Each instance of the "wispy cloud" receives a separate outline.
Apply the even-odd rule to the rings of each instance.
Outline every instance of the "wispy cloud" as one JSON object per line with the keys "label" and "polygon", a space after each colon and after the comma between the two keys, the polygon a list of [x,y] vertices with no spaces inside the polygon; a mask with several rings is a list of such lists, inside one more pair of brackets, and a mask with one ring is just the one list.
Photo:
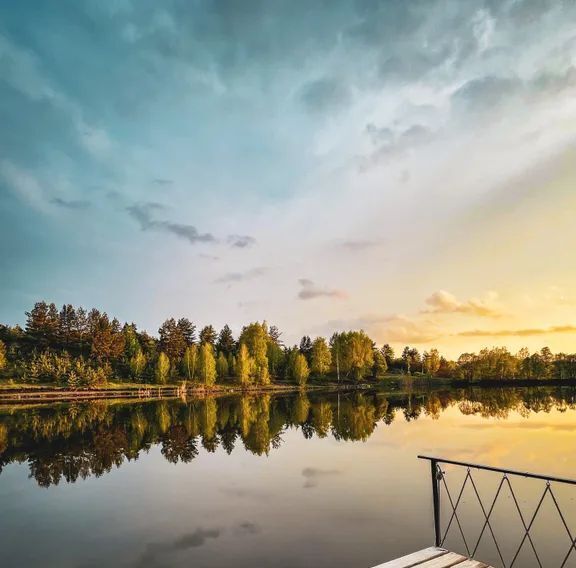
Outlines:
{"label": "wispy cloud", "polygon": [[237,248],[247,248],[252,246],[256,243],[256,239],[248,235],[242,235],[232,234],[227,237],[227,243],[231,246]]}
{"label": "wispy cloud", "polygon": [[312,280],[302,278],[298,280],[301,287],[297,297],[302,300],[309,300],[324,297],[330,297],[339,299],[343,299],[347,297],[345,292],[341,290],[322,287],[316,285]]}
{"label": "wispy cloud", "polygon": [[164,209],[160,204],[154,203],[140,203],[127,207],[128,212],[139,224],[143,231],[154,231],[172,234],[193,244],[202,243],[217,243],[216,237],[210,233],[200,233],[194,225],[177,223],[165,220],[158,220],[154,218],[154,212]]}
{"label": "wispy cloud", "polygon": [[524,337],[537,336],[551,334],[569,334],[576,333],[576,326],[572,325],[564,325],[562,326],[554,326],[543,328],[530,328],[510,330],[472,330],[460,332],[455,335],[463,337]]}
{"label": "wispy cloud", "polygon": [[85,209],[90,206],[90,202],[86,200],[68,200],[61,198],[51,198],[50,203],[59,207],[66,209],[76,210]]}
{"label": "wispy cloud", "polygon": [[434,293],[424,301],[430,308],[422,310],[422,313],[434,314],[451,313],[456,313],[484,317],[499,317],[503,314],[496,304],[497,294],[491,291],[485,299],[478,299],[474,298],[464,301],[459,300],[452,294],[444,290],[441,290]]}
{"label": "wispy cloud", "polygon": [[170,186],[174,184],[173,180],[165,178],[154,178],[152,181],[153,184],[160,186]]}
{"label": "wispy cloud", "polygon": [[[213,244],[223,242],[211,233],[200,233],[194,225],[188,224],[178,223],[164,219],[157,219],[158,213],[166,209],[164,205],[156,202],[143,202],[128,206],[126,209],[130,216],[137,221],[143,231],[155,231],[168,233],[180,238],[186,240],[192,244],[205,243],[211,243]],[[226,244],[233,248],[246,248],[255,244],[256,240],[252,237],[248,235],[232,234],[225,238]]]}
{"label": "wispy cloud", "polygon": [[413,149],[418,148],[434,140],[437,134],[428,127],[420,124],[415,124],[407,128],[397,132],[387,127],[378,127],[372,124],[366,126],[366,131],[372,142],[377,148],[368,155],[362,158],[360,166],[362,170],[366,169],[375,164],[403,155]]}
{"label": "wispy cloud", "polygon": [[322,113],[334,111],[344,106],[349,102],[351,97],[347,84],[333,77],[322,77],[305,84],[300,92],[300,99],[306,110],[312,113]]}
{"label": "wispy cloud", "polygon": [[269,271],[269,267],[256,267],[243,272],[230,272],[218,278],[213,282],[218,283],[225,283],[230,284],[252,279],[259,277],[263,275]]}

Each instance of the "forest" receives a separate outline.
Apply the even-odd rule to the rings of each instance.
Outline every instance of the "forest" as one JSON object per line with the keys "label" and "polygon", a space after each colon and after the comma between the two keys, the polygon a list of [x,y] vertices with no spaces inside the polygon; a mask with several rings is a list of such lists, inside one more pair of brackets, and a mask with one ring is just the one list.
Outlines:
{"label": "forest", "polygon": [[547,346],[532,354],[525,348],[514,354],[504,347],[486,348],[477,353],[464,353],[455,361],[442,356],[436,348],[422,352],[408,345],[397,355],[389,344],[378,346],[363,330],[336,332],[329,338],[303,336],[299,345],[285,346],[278,328],[265,322],[245,324],[237,338],[227,324],[218,331],[211,324],[199,328],[186,317],[168,319],[159,327],[157,337],[139,330],[134,323],[122,323],[97,309],[86,310],[67,304],[58,309],[55,303],[36,302],[27,314],[25,327],[0,325],[0,379],[19,383],[50,384],[73,389],[102,386],[112,382],[144,384],[197,384],[211,389],[219,384],[234,383],[243,387],[264,386],[279,382],[305,386],[308,381],[353,383],[382,380],[399,375],[447,378],[468,381],[526,379],[576,379],[576,354],[553,353]]}

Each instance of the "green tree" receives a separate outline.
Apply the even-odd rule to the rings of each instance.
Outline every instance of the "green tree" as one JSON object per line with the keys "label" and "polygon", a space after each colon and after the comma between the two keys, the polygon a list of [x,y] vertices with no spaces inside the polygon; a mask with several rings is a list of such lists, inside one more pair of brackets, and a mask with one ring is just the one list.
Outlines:
{"label": "green tree", "polygon": [[196,327],[191,321],[186,318],[180,318],[177,322],[176,326],[183,339],[187,346],[192,345],[195,341],[195,333]]}
{"label": "green tree", "polygon": [[424,352],[423,356],[424,366],[425,373],[430,376],[434,376],[437,374],[440,367],[440,355],[437,349],[433,348],[428,352]]}
{"label": "green tree", "polygon": [[125,339],[120,329],[120,325],[117,319],[110,321],[106,313],[98,314],[97,318],[93,323],[91,353],[93,357],[100,365],[117,359],[123,354],[125,346]]}
{"label": "green tree", "polygon": [[274,325],[270,326],[268,334],[269,334],[270,339],[281,347],[283,346],[283,343],[281,339],[282,333],[283,332],[280,332],[278,327]]}
{"label": "green tree", "polygon": [[190,381],[194,379],[196,375],[196,371],[198,358],[198,347],[194,344],[190,344],[185,350],[182,358],[181,365],[181,370],[185,378]]}
{"label": "green tree", "polygon": [[375,378],[380,378],[384,377],[387,371],[388,367],[386,359],[382,352],[383,351],[375,350],[374,353],[374,361],[372,373]]}
{"label": "green tree", "polygon": [[168,356],[164,352],[160,352],[156,363],[155,374],[155,379],[158,384],[165,384],[168,380],[169,375],[170,371],[170,360]]}
{"label": "green tree", "polygon": [[226,324],[221,330],[216,343],[218,351],[223,353],[227,356],[231,355],[234,351],[235,347],[235,341],[232,332],[231,328]]}
{"label": "green tree", "polygon": [[250,384],[254,365],[254,361],[250,355],[247,346],[241,342],[235,366],[237,380],[241,385],[246,386]]}
{"label": "green tree", "polygon": [[551,351],[548,347],[543,347],[540,352],[540,356],[542,360],[544,365],[543,374],[542,378],[548,378],[552,376],[554,372],[554,364],[555,358]]}
{"label": "green tree", "polygon": [[177,322],[174,318],[166,319],[158,331],[160,350],[168,356],[173,365],[175,365],[180,361],[187,346],[187,342],[184,334],[182,328],[178,326]]}
{"label": "green tree", "polygon": [[59,324],[59,313],[54,303],[48,304],[44,301],[36,303],[30,312],[26,312],[26,334],[41,347],[45,347],[51,344],[55,343],[58,334]]}
{"label": "green tree", "polygon": [[312,347],[313,347],[311,338],[308,336],[303,336],[300,342],[299,349],[300,353],[302,353],[306,358],[309,363],[310,359],[312,351]]}
{"label": "green tree", "polygon": [[325,339],[321,337],[317,337],[312,344],[311,355],[311,369],[312,373],[318,376],[324,376],[329,372],[332,361],[332,358],[329,347]]}
{"label": "green tree", "polygon": [[199,338],[201,344],[207,343],[213,347],[214,347],[216,343],[217,337],[216,331],[212,325],[206,325],[200,332]]}
{"label": "green tree", "polygon": [[229,353],[227,357],[228,367],[230,377],[231,376],[236,376],[236,358],[234,354],[233,353]]}
{"label": "green tree", "polygon": [[205,386],[213,386],[215,382],[217,374],[216,367],[216,362],[211,344],[206,342],[202,344],[199,350],[198,361],[198,376]]}
{"label": "green tree", "polygon": [[146,357],[140,348],[135,352],[130,359],[129,364],[131,375],[133,379],[138,380],[142,377],[147,361]]}
{"label": "green tree", "polygon": [[140,349],[136,327],[134,324],[125,324],[123,328],[122,332],[124,336],[124,350],[125,356],[129,359],[133,357]]}
{"label": "green tree", "polygon": [[390,367],[393,361],[394,361],[395,355],[393,348],[388,344],[384,344],[381,350],[382,355],[385,357],[386,361],[388,367]]}
{"label": "green tree", "polygon": [[411,373],[411,366],[410,347],[406,346],[403,351],[402,354],[402,360],[404,361],[406,368],[405,367],[406,373],[406,374],[410,375]]}
{"label": "green tree", "polygon": [[301,353],[296,353],[293,364],[292,371],[293,378],[297,384],[301,386],[305,385],[308,379],[309,375],[309,369],[307,361],[305,356]]}
{"label": "green tree", "polygon": [[59,344],[65,347],[71,346],[74,338],[74,333],[76,325],[76,309],[70,304],[64,304],[61,309],[58,316],[58,325],[57,338]]}
{"label": "green tree", "polygon": [[217,374],[220,379],[226,379],[229,375],[229,367],[227,359],[223,352],[219,352],[218,357],[216,362],[216,366]]}
{"label": "green tree", "polygon": [[279,373],[285,360],[285,354],[280,341],[280,333],[276,327],[272,326],[268,334],[267,343],[267,356],[269,364],[269,369],[271,376],[276,377]]}
{"label": "green tree", "polygon": [[266,324],[256,322],[250,324],[244,328],[240,336],[239,342],[246,345],[249,353],[254,362],[253,375],[256,382],[262,385],[269,384],[270,380],[267,352],[268,346],[268,333]]}
{"label": "green tree", "polygon": [[372,340],[362,331],[351,331],[347,332],[333,334],[331,340],[332,360],[338,374],[344,373],[346,377],[352,376],[355,380],[360,380],[367,376],[371,373],[374,362],[374,348]]}

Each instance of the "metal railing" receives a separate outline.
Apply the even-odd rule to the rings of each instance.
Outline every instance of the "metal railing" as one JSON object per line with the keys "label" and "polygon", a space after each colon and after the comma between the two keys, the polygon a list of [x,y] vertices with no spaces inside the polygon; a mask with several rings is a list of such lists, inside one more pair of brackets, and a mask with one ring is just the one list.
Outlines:
{"label": "metal railing", "polygon": [[[576,539],[569,526],[553,489],[553,485],[560,484],[576,486],[576,480],[488,466],[434,457],[419,455],[418,458],[430,461],[433,498],[435,537],[435,544],[438,548],[443,546],[451,530],[458,531],[464,543],[468,557],[474,558],[484,535],[489,532],[503,567],[512,568],[516,565],[523,547],[528,543],[540,568],[544,566],[538,553],[531,534],[536,519],[547,496],[549,496],[570,541],[569,547],[560,565],[563,568],[574,551],[576,555]],[[502,548],[496,536],[491,520],[497,502],[506,486],[512,497],[511,501],[518,513],[523,529],[523,535],[517,548],[509,560],[505,560]],[[466,486],[471,486],[472,493],[477,500],[484,519],[483,525],[479,535],[475,542],[468,542],[458,512]],[[544,489],[532,514],[524,515],[520,507],[518,495],[513,489],[510,478],[525,478],[544,482]],[[477,483],[472,474],[473,470],[486,471],[502,475],[495,494],[487,503],[481,498]],[[443,465],[451,465],[466,468],[464,480],[458,492],[449,489]],[[449,519],[444,529],[442,527],[441,507],[447,507]],[[447,499],[441,499],[443,492]]]}

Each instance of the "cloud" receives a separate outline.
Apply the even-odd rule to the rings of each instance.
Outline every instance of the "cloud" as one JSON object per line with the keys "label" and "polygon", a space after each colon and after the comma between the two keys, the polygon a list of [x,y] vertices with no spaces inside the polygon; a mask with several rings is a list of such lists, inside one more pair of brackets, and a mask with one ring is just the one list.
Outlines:
{"label": "cloud", "polygon": [[[211,233],[200,233],[195,226],[187,224],[176,223],[168,220],[161,220],[156,218],[156,213],[166,209],[164,205],[156,202],[142,202],[126,207],[129,215],[137,221],[143,231],[153,231],[170,233],[193,244],[202,243],[216,243],[220,242],[218,238]],[[233,248],[246,248],[251,246],[257,242],[252,236],[233,234],[226,237],[226,243]]]}
{"label": "cloud", "polygon": [[142,231],[152,231],[163,232],[172,234],[193,244],[202,243],[216,243],[217,239],[210,233],[201,233],[192,225],[177,223],[165,220],[155,220],[152,213],[165,208],[161,205],[156,203],[142,203],[130,206],[126,208],[128,212],[140,225]]}
{"label": "cloud", "polygon": [[[555,72],[545,71],[535,77],[532,83],[533,90],[546,94],[557,94],[567,89],[573,88],[576,84],[576,66],[572,65],[560,72]],[[575,44],[572,49],[576,48],[576,42]]]}
{"label": "cloud", "polygon": [[174,181],[170,179],[164,178],[154,178],[152,181],[153,184],[160,186],[169,186],[173,185]]}
{"label": "cloud", "polygon": [[244,281],[259,277],[263,275],[269,271],[269,267],[256,267],[243,272],[231,272],[224,275],[216,279],[213,283],[235,283]]}
{"label": "cloud", "polygon": [[345,292],[337,289],[332,289],[319,287],[312,281],[308,279],[302,278],[298,280],[301,287],[301,289],[298,294],[298,298],[302,300],[308,300],[323,297],[332,297],[334,298],[343,299],[347,297]]}
{"label": "cloud", "polygon": [[248,235],[240,235],[235,234],[227,236],[227,243],[231,246],[235,248],[245,248],[253,246],[256,242],[256,239]]}
{"label": "cloud", "polygon": [[370,123],[366,125],[366,132],[370,138],[373,144],[377,145],[386,144],[390,144],[394,142],[395,136],[394,132],[391,128],[387,127],[379,127],[374,124]]}
{"label": "cloud", "polygon": [[486,76],[470,80],[452,94],[452,103],[456,110],[468,111],[474,114],[487,111],[491,111],[495,108],[509,102],[512,97],[521,93],[523,88],[522,82],[518,78],[490,76]]}
{"label": "cloud", "polygon": [[348,87],[342,82],[334,78],[324,77],[310,82],[304,85],[300,92],[300,99],[304,106],[309,112],[314,113],[332,112],[346,105],[350,100],[350,93]]}
{"label": "cloud", "polygon": [[433,321],[418,319],[413,319],[401,314],[395,314],[383,315],[371,314],[352,319],[332,320],[314,329],[315,333],[322,335],[329,335],[334,332],[345,329],[358,330],[363,330],[378,343],[384,343],[388,342],[410,344],[428,343],[442,337],[443,333],[440,327]]}
{"label": "cloud", "polygon": [[378,148],[370,154],[361,158],[360,167],[362,171],[379,163],[384,162],[405,154],[434,140],[438,134],[427,126],[420,124],[414,124],[409,127],[399,131],[395,131],[387,127],[378,127],[373,124],[366,125],[366,131],[372,142]]}
{"label": "cloud", "polygon": [[44,189],[34,175],[9,161],[4,160],[0,162],[0,178],[4,180],[5,184],[13,191],[15,195],[32,206],[41,207],[44,202]]}
{"label": "cloud", "polygon": [[576,333],[576,326],[570,325],[565,325],[561,326],[555,326],[544,328],[531,328],[511,330],[470,330],[457,333],[456,335],[462,337],[524,337],[537,336],[551,334],[569,334]]}
{"label": "cloud", "polygon": [[51,198],[50,203],[59,207],[66,209],[76,210],[85,209],[90,206],[90,202],[86,200],[68,200],[60,198]]}
{"label": "cloud", "polygon": [[439,290],[425,300],[426,304],[431,307],[422,311],[422,313],[440,314],[445,313],[457,313],[471,315],[481,317],[491,317],[495,318],[499,317],[503,314],[494,304],[497,297],[496,293],[492,292],[488,294],[486,299],[477,299],[473,298],[466,301],[460,301],[452,294],[444,290]]}
{"label": "cloud", "polygon": [[320,478],[328,476],[340,475],[342,472],[339,470],[333,469],[327,470],[310,467],[307,467],[302,470],[302,475],[305,479],[303,486],[305,488],[312,488],[317,486]]}
{"label": "cloud", "polygon": [[160,543],[152,543],[148,544],[144,553],[139,560],[136,565],[142,567],[150,567],[159,565],[160,557],[176,552],[203,546],[210,539],[218,539],[221,535],[223,529],[217,528],[207,529],[201,528],[197,528],[194,532],[185,534],[170,542]]}
{"label": "cloud", "polygon": [[417,344],[426,343],[436,340],[442,336],[442,330],[433,322],[427,321],[414,320],[402,315],[395,315],[387,318],[384,326],[377,326],[374,331],[375,339],[385,342],[412,344],[413,343]]}

